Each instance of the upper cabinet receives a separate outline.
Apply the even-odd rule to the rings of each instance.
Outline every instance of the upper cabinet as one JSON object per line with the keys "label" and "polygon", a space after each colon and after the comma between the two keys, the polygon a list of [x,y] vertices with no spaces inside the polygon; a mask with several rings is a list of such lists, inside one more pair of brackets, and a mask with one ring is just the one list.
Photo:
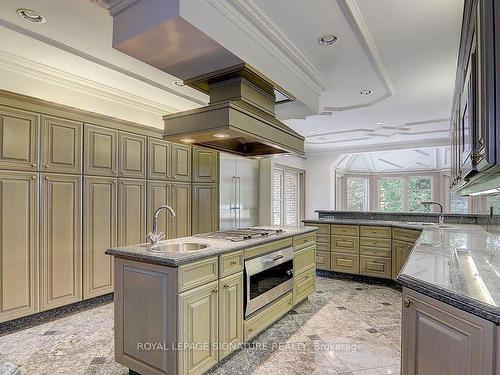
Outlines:
{"label": "upper cabinet", "polygon": [[187,182],[191,181],[191,171],[192,161],[191,154],[192,150],[191,146],[172,143],[172,179],[176,181],[183,181]]}
{"label": "upper cabinet", "polygon": [[172,144],[166,141],[150,138],[148,140],[148,178],[151,179],[166,180],[171,179],[171,152]]}
{"label": "upper cabinet", "polygon": [[118,176],[118,132],[110,129],[89,125],[86,124],[84,132],[85,146],[84,158],[85,168],[84,173],[89,175]]}
{"label": "upper cabinet", "polygon": [[120,170],[119,177],[132,178],[138,178],[142,179],[146,178],[146,137],[144,136],[127,133],[119,133],[119,168]]}
{"label": "upper cabinet", "polygon": [[41,170],[48,172],[80,174],[82,166],[81,164],[82,152],[82,132],[83,124],[78,122],[53,117],[43,116],[42,121],[41,150]]}
{"label": "upper cabinet", "polygon": [[38,141],[39,115],[29,112],[0,106],[0,169],[8,169],[34,171],[38,169]]}
{"label": "upper cabinet", "polygon": [[219,153],[216,151],[200,147],[193,147],[193,182],[201,182],[212,183],[218,181],[219,167]]}
{"label": "upper cabinet", "polygon": [[490,179],[492,175],[500,170],[500,115],[496,112],[500,102],[500,84],[495,84],[500,78],[500,42],[494,35],[500,35],[500,22],[496,19],[500,17],[494,10],[492,1],[480,0],[466,0],[464,6],[464,13],[453,104],[451,131],[452,154],[451,177],[451,185],[453,189],[466,193],[483,190],[484,182]]}

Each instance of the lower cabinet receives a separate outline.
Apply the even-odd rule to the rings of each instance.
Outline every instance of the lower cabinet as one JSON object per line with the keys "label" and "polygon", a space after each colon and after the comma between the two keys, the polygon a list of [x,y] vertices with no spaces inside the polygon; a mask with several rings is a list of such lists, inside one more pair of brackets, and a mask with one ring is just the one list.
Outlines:
{"label": "lower cabinet", "polygon": [[446,304],[405,288],[403,292],[402,353],[402,375],[446,375],[451,374],[474,375],[482,375],[498,373],[495,369],[495,349],[498,332],[495,324]]}
{"label": "lower cabinet", "polygon": [[192,198],[193,209],[192,216],[193,214],[192,230],[193,234],[210,232],[218,230],[219,226],[218,203],[219,205],[218,192],[218,188],[217,184],[207,184],[197,183],[193,185],[193,200]]}
{"label": "lower cabinet", "polygon": [[237,348],[239,344],[243,342],[243,304],[244,290],[243,271],[234,275],[228,276],[219,280],[219,360],[223,359]]}
{"label": "lower cabinet", "polygon": [[338,272],[350,273],[355,274],[359,274],[359,256],[351,254],[335,253],[331,252],[331,270]]}
{"label": "lower cabinet", "polygon": [[375,277],[386,278],[391,278],[391,258],[376,257],[360,255],[360,274],[362,275]]}
{"label": "lower cabinet", "polygon": [[0,322],[6,321],[35,313],[39,310],[38,299],[38,212],[38,178],[36,173],[0,171],[0,236],[1,240],[0,253]]}
{"label": "lower cabinet", "polygon": [[81,220],[82,186],[81,176],[46,174],[41,174],[41,226],[40,259],[40,309],[45,310],[76,302],[82,299],[82,240],[81,236],[82,224]]}
{"label": "lower cabinet", "polygon": [[414,243],[410,242],[406,242],[397,240],[392,240],[392,278],[395,279],[399,273],[409,255],[413,249]]}
{"label": "lower cabinet", "polygon": [[218,362],[218,353],[217,349],[218,337],[218,282],[215,281],[199,287],[179,294],[178,306],[178,330],[179,334],[178,341],[179,345],[184,346],[178,353],[179,359],[178,364],[179,374],[187,375],[202,374]]}
{"label": "lower cabinet", "polygon": [[300,302],[307,298],[310,294],[314,292],[316,284],[316,279],[315,275],[316,271],[314,264],[302,273],[294,276],[293,301],[294,305],[296,305]]}
{"label": "lower cabinet", "polygon": [[113,291],[113,269],[112,257],[105,254],[105,252],[108,248],[116,246],[117,240],[117,179],[113,178],[99,177],[85,177],[84,184],[84,224],[83,257],[84,261],[83,266],[83,290],[84,298],[90,298],[109,293]]}

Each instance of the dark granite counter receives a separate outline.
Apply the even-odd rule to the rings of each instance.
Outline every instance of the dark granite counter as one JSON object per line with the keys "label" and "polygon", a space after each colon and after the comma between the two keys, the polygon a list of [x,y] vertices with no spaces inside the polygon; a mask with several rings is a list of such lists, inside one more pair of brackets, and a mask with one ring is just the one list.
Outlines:
{"label": "dark granite counter", "polygon": [[219,255],[225,253],[248,248],[259,245],[315,231],[318,229],[314,227],[279,227],[284,232],[274,235],[237,242],[221,239],[213,239],[194,236],[161,241],[161,244],[177,243],[182,242],[197,243],[209,245],[205,248],[197,251],[176,252],[155,252],[151,251],[151,245],[147,243],[127,246],[110,248],[106,252],[106,254],[118,257],[151,263],[174,267]]}

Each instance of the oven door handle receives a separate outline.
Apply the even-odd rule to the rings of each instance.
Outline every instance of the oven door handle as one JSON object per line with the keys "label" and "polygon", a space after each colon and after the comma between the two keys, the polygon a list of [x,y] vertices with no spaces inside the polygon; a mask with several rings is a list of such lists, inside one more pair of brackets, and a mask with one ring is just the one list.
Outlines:
{"label": "oven door handle", "polygon": [[280,259],[284,258],[284,255],[278,255],[274,257],[271,259],[266,260],[269,262],[274,262]]}

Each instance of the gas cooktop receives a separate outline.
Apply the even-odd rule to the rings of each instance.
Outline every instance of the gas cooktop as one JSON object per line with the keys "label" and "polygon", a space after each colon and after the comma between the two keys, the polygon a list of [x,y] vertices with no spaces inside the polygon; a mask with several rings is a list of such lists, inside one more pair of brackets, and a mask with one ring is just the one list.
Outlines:
{"label": "gas cooktop", "polygon": [[240,228],[238,229],[233,229],[229,230],[206,233],[198,234],[194,235],[197,237],[219,239],[229,240],[235,242],[243,241],[252,239],[257,238],[279,234],[285,232],[281,229],[257,228]]}

